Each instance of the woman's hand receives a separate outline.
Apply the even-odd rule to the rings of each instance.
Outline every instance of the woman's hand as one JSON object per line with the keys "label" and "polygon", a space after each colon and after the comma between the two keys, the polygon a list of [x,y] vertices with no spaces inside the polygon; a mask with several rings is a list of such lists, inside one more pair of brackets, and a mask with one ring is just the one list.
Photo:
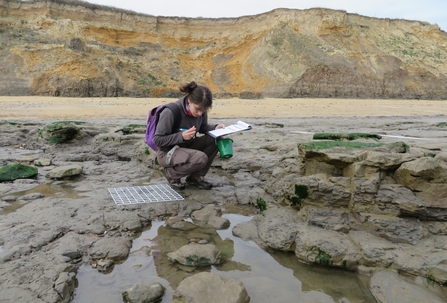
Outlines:
{"label": "woman's hand", "polygon": [[220,124],[216,126],[215,129],[221,129],[225,128],[225,125],[224,124]]}
{"label": "woman's hand", "polygon": [[194,138],[196,134],[196,127],[194,126],[182,132],[182,137],[184,141],[186,141],[190,140]]}

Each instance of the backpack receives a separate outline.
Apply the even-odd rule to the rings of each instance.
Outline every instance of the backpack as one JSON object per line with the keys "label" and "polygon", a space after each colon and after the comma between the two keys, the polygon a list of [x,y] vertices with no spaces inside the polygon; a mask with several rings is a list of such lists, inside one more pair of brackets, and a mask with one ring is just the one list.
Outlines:
{"label": "backpack", "polygon": [[180,110],[176,103],[170,103],[158,106],[153,108],[149,111],[148,118],[146,126],[146,134],[145,138],[148,146],[155,151],[159,150],[158,149],[154,142],[154,135],[159,118],[160,113],[166,108],[168,108],[173,112],[174,118],[173,133],[177,128],[178,130],[181,120]]}

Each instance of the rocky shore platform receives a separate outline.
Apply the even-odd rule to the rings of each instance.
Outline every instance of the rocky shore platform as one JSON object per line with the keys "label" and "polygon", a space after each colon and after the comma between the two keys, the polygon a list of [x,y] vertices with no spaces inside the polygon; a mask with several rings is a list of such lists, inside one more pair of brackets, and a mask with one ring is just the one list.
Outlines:
{"label": "rocky shore platform", "polygon": [[[211,191],[202,191],[190,186],[180,193],[185,200],[168,202],[116,205],[110,195],[108,188],[166,184],[161,169],[154,161],[154,154],[146,145],[144,139],[145,112],[137,117],[119,117],[119,108],[114,117],[89,117],[83,118],[73,113],[74,119],[48,117],[51,109],[41,106],[45,118],[16,116],[9,119],[7,110],[2,115],[0,123],[0,253],[0,297],[2,302],[71,302],[76,288],[76,275],[80,264],[87,264],[104,271],[127,259],[134,239],[154,220],[165,220],[168,228],[183,230],[193,229],[195,225],[204,225],[218,230],[228,228],[229,224],[221,215],[224,208],[244,206],[255,214],[251,221],[238,224],[231,230],[236,237],[253,241],[262,248],[293,252],[292,257],[306,264],[341,268],[370,276],[370,292],[378,302],[447,302],[447,114],[441,110],[430,114],[399,114],[399,102],[389,102],[390,114],[374,116],[374,111],[351,109],[356,114],[319,116],[317,111],[329,103],[314,102],[313,116],[276,117],[265,113],[275,113],[275,104],[260,108],[259,113],[219,116],[219,104],[210,120],[229,125],[240,119],[252,125],[252,130],[233,134],[233,158],[216,158],[206,179],[215,185]],[[163,298],[167,302],[205,302],[212,294],[213,302],[250,302],[250,296],[241,282],[225,279],[214,273],[202,272],[177,281],[173,298]],[[221,262],[219,247],[198,236],[185,245],[166,254],[169,260],[185,268],[203,267]],[[163,285],[137,285],[123,293],[123,302],[142,302],[142,297],[155,302],[163,296]],[[16,168],[13,177],[4,170]],[[211,294],[204,293],[203,284],[208,291],[214,289]],[[9,110],[16,106],[9,102]]]}

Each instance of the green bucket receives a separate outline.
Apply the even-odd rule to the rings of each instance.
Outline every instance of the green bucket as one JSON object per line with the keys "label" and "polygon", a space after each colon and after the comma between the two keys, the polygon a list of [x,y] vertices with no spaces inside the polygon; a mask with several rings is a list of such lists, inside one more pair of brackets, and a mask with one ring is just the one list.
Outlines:
{"label": "green bucket", "polygon": [[220,153],[220,157],[223,158],[227,159],[232,157],[233,156],[233,152],[232,147],[233,140],[229,138],[224,138],[217,140],[217,143],[218,149]]}

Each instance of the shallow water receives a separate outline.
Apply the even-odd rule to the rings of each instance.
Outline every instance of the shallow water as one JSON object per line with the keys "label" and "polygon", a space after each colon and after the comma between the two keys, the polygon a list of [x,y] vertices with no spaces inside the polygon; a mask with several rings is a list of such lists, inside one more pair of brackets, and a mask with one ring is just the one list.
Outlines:
{"label": "shallow water", "polygon": [[[148,284],[159,282],[166,288],[166,292],[161,303],[169,303],[172,299],[173,289],[186,277],[202,271],[211,271],[228,278],[242,282],[247,290],[252,302],[260,303],[283,302],[337,302],[342,298],[348,298],[350,302],[377,303],[368,290],[368,284],[369,278],[345,270],[316,266],[310,266],[299,263],[293,253],[288,253],[271,250],[267,252],[259,248],[254,242],[242,240],[233,236],[231,230],[237,223],[250,220],[251,216],[246,216],[234,214],[224,214],[231,222],[230,228],[226,230],[212,231],[207,228],[199,228],[189,232],[173,230],[164,226],[164,222],[153,222],[151,228],[134,241],[129,258],[122,264],[116,265],[110,273],[106,274],[100,273],[89,265],[81,265],[77,276],[79,285],[75,292],[74,302],[79,303],[107,303],[122,303],[122,291],[138,284]],[[191,237],[197,237],[208,238],[210,243],[216,244],[222,253],[223,263],[215,266],[193,269],[171,264],[165,256],[166,251],[173,251],[190,241],[186,238]]]}
{"label": "shallow water", "polygon": [[26,195],[34,193],[39,193],[43,194],[47,198],[67,198],[76,199],[84,197],[80,192],[75,190],[75,187],[68,185],[61,184],[59,185],[43,183],[36,186],[31,189],[12,193],[6,195],[0,196],[0,199],[5,196],[16,196],[18,200],[9,203],[9,205],[3,208],[3,211],[0,211],[0,215],[6,215],[12,213],[16,211],[25,205],[34,201],[35,200],[20,200],[20,197]]}

